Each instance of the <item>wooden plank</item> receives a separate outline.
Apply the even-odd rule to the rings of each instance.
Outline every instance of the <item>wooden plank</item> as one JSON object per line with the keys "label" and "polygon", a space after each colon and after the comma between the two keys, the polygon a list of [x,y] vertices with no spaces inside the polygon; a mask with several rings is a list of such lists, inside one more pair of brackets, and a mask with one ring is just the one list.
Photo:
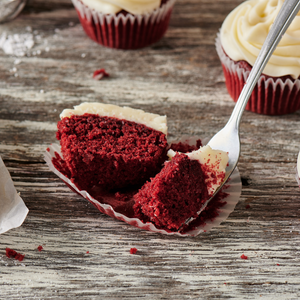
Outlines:
{"label": "wooden plank", "polygon": [[[218,30],[227,13],[242,1],[215,1],[177,0],[166,37],[154,45],[137,51],[125,51],[102,48],[85,36],[71,1],[50,1],[30,0],[23,14],[12,22],[0,25],[0,34],[32,34],[35,44],[23,58],[5,54],[0,48],[0,153],[11,174],[16,187],[30,210],[28,217],[22,226],[0,236],[0,299],[236,299],[298,299],[300,295],[299,268],[299,188],[294,177],[297,154],[299,150],[299,112],[290,115],[271,117],[245,112],[241,124],[242,151],[239,166],[243,184],[242,196],[235,210],[226,221],[209,232],[194,238],[171,237],[140,230],[102,214],[86,201],[71,191],[44,164],[43,155],[49,144],[55,142],[56,123],[62,110],[85,101],[97,101],[140,108],[154,113],[167,114],[170,138],[192,135],[209,138],[226,123],[234,104],[227,93],[221,67],[214,44]],[[22,263],[5,257],[5,247],[10,247],[26,255]],[[101,81],[92,80],[92,72],[104,67],[111,76]],[[130,255],[129,251],[132,246],[138,249],[137,255]],[[241,259],[242,254],[248,255],[248,260]],[[40,245],[44,246],[41,252],[36,248]]]}

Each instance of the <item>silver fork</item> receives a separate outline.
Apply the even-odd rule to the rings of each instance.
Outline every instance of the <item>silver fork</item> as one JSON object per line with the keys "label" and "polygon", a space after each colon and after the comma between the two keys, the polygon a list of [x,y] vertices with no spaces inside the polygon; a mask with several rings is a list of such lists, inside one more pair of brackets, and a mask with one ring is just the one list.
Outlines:
{"label": "silver fork", "polygon": [[[225,179],[215,192],[211,198],[206,201],[198,213],[198,215],[202,212],[211,200],[224,185],[234,170],[238,162],[240,151],[239,124],[244,110],[254,88],[264,68],[288,27],[297,14],[300,8],[300,0],[285,0],[277,16],[253,66],[248,78],[234,108],[229,120],[223,129],[222,129],[212,137],[208,144],[211,148],[228,152],[229,158],[229,162],[226,170]],[[186,225],[191,222],[194,218],[190,218],[185,221]]]}

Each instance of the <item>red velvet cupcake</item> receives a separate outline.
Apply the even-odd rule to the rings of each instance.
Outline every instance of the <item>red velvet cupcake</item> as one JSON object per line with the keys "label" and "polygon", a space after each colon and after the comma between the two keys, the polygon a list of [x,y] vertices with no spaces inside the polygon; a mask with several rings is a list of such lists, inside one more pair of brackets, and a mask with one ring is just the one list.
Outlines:
{"label": "red velvet cupcake", "polygon": [[72,0],[78,14],[81,23],[86,33],[91,39],[100,44],[107,47],[121,49],[136,49],[145,47],[154,43],[161,39],[167,30],[175,0],[163,0],[139,1],[125,0],[127,1],[97,0]]}
{"label": "red velvet cupcake", "polygon": [[[282,0],[273,1],[263,0],[250,0],[244,2],[231,12],[224,21],[217,39],[216,44],[217,51],[222,64],[227,89],[232,99],[236,102],[247,79],[268,32],[282,5]],[[292,113],[300,109],[300,38],[297,33],[300,29],[300,14],[298,14],[271,57],[250,97],[246,109],[252,112],[269,115],[279,115]]]}
{"label": "red velvet cupcake", "polygon": [[72,181],[77,183],[83,189],[90,189],[95,186],[107,190],[118,189],[131,186],[143,184],[148,178],[156,175],[160,170],[163,163],[166,159],[167,145],[166,134],[167,129],[165,116],[161,116],[144,112],[126,107],[120,107],[113,105],[106,105],[99,103],[84,103],[73,109],[64,110],[61,115],[61,119],[58,123],[57,139],[60,140],[62,154],[69,172],[69,176]]}

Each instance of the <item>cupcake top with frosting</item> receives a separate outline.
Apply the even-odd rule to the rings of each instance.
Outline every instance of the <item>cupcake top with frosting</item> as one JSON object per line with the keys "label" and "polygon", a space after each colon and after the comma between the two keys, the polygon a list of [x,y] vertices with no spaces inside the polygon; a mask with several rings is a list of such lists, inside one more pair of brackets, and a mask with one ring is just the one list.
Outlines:
{"label": "cupcake top with frosting", "polygon": [[[272,25],[284,1],[285,0],[249,0],[244,2],[237,7],[227,16],[222,25],[220,35],[222,47],[227,55],[234,61],[247,61],[252,67]],[[275,50],[263,72],[265,74],[274,77],[279,77],[289,75],[296,79],[300,76],[300,11],[282,38],[279,44]]]}
{"label": "cupcake top with frosting", "polygon": [[148,113],[140,109],[135,109],[128,107],[122,107],[115,105],[110,104],[106,104],[95,102],[91,103],[85,102],[73,107],[75,109],[64,109],[60,115],[61,120],[66,117],[70,118],[71,116],[76,115],[93,114],[101,116],[113,117],[118,119],[122,119],[145,125],[146,126],[161,132],[167,135],[167,121],[166,116],[162,116],[157,114]]}
{"label": "cupcake top with frosting", "polygon": [[160,6],[161,0],[81,0],[84,4],[90,8],[102,13],[107,14],[114,14],[124,10],[132,14],[146,14],[152,12]]}

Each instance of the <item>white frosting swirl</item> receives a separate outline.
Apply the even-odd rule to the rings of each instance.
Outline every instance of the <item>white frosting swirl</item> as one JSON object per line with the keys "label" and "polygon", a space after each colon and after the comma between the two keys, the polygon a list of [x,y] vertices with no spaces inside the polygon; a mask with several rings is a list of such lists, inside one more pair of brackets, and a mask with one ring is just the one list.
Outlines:
{"label": "white frosting swirl", "polygon": [[113,14],[117,13],[122,10],[124,10],[134,15],[139,14],[146,14],[152,12],[160,6],[161,0],[81,0],[85,5],[94,10],[98,12],[101,12],[105,14]]}
{"label": "white frosting swirl", "polygon": [[[222,25],[221,30],[221,43],[225,52],[233,61],[246,60],[252,67],[254,63],[270,29],[284,1],[282,0],[250,0],[244,2],[237,7],[227,16]],[[264,74],[275,77],[290,75],[295,79],[300,76],[300,11],[286,32],[270,59],[263,72]]]}

